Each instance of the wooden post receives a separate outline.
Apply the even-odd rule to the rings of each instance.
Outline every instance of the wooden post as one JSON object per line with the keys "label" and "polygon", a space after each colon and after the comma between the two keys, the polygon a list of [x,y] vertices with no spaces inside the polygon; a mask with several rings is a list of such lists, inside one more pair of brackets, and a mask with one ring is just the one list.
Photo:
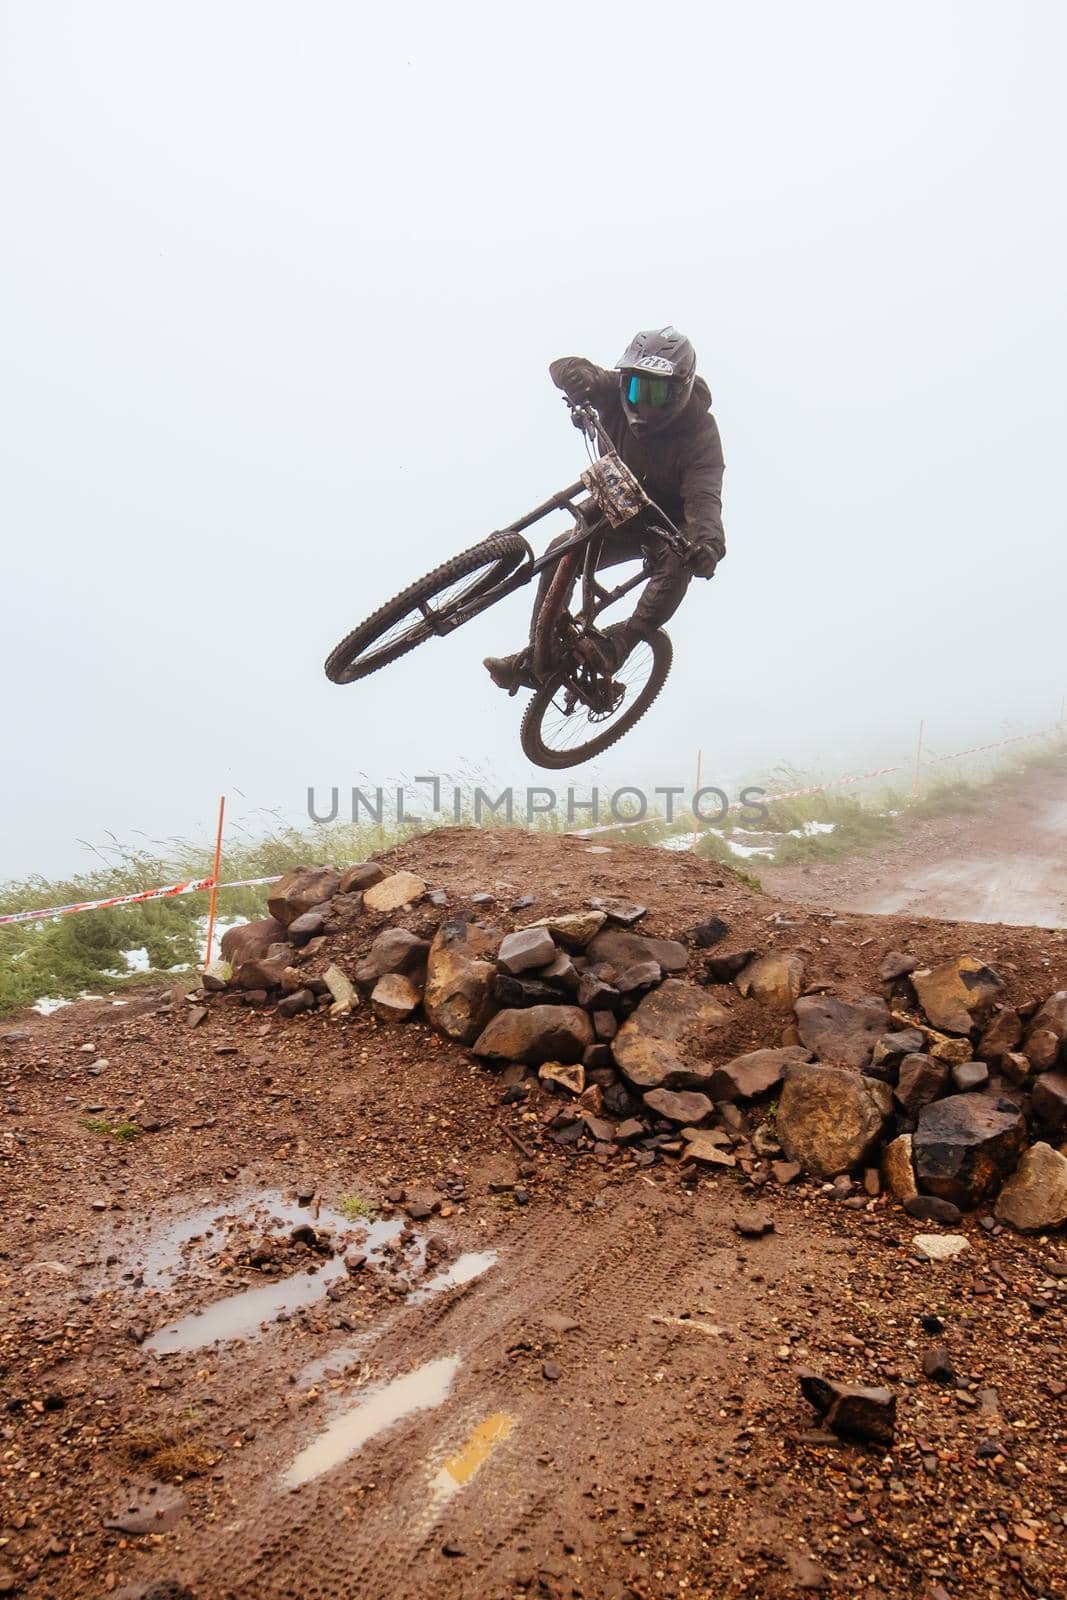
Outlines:
{"label": "wooden post", "polygon": [[923,743],[924,720],[920,720],[917,744],[915,772],[912,795],[913,801],[919,799]]}
{"label": "wooden post", "polygon": [[217,892],[220,869],[225,800],[225,796],[220,796],[217,831],[209,909],[209,918],[204,965],[205,969],[211,962],[213,937],[216,913]]}
{"label": "wooden post", "polygon": [[[702,751],[698,749],[696,767],[696,778],[694,794],[694,802],[697,794],[699,794],[701,783],[701,775]],[[698,834],[697,817],[694,809],[694,824],[691,845],[691,849],[695,851],[698,840]]]}

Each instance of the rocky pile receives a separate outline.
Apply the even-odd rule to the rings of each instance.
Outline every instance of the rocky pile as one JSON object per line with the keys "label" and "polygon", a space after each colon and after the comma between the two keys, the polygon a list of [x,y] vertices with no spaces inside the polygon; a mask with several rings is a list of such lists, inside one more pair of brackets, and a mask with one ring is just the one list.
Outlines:
{"label": "rocky pile", "polygon": [[[1032,1005],[1010,1005],[1001,973],[967,954],[929,967],[905,953],[888,955],[872,979],[877,992],[842,997],[806,983],[804,950],[724,949],[730,928],[717,916],[670,940],[635,931],[648,915],[645,906],[596,897],[566,913],[523,923],[529,898],[499,908],[491,895],[474,895],[461,910],[415,874],[367,861],[340,871],[318,865],[294,869],[274,888],[267,918],[226,932],[222,959],[206,970],[190,1021],[203,1014],[201,1000],[273,1007],[284,1018],[323,1012],[340,1019],[366,1004],[385,1025],[417,1018],[499,1071],[505,1103],[526,1105],[546,1138],[609,1158],[624,1150],[642,1166],[665,1157],[742,1171],[758,1182],[788,1183],[804,1172],[847,1203],[864,1205],[885,1186],[917,1218],[950,1223],[965,1209],[995,1205],[996,1219],[1026,1233],[1060,1227],[1067,1216],[1067,990]],[[732,1013],[714,993],[729,986],[755,1005],[763,1043],[738,1055],[731,1047]],[[332,942],[343,933],[344,963],[331,957]]]}

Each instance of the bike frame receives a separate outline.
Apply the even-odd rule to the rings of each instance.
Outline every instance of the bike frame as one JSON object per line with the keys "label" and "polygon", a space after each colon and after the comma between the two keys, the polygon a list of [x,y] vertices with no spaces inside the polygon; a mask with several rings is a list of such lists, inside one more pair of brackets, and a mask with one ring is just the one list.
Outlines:
{"label": "bike frame", "polygon": [[[522,533],[555,511],[568,511],[580,528],[571,539],[537,557],[532,556],[509,576],[487,590],[474,593],[451,617],[443,618],[428,606],[420,607],[433,633],[444,636],[536,578],[544,571],[558,565],[584,547],[582,570],[582,604],[576,620],[588,628],[600,613],[646,580],[648,567],[647,558],[642,571],[610,591],[597,581],[596,571],[604,539],[613,526],[602,509],[590,521],[586,511],[597,504],[592,495],[579,505],[578,497],[589,494],[589,486],[581,478],[497,533]],[[594,408],[590,404],[571,405],[573,423],[604,452],[616,457],[614,446],[604,431]],[[649,530],[650,538],[658,534],[677,548],[687,547],[687,541],[665,512],[647,495],[642,496],[658,521]]]}

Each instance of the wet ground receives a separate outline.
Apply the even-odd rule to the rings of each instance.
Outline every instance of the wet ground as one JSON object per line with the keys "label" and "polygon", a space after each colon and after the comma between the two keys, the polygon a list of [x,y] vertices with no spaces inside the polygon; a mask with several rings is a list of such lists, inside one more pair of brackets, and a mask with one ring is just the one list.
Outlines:
{"label": "wet ground", "polygon": [[[537,1110],[501,1104],[500,1079],[417,1023],[383,1028],[363,1011],[341,1025],[322,1015],[285,1024],[251,1008],[216,1008],[198,1029],[157,995],[116,1010],[101,1004],[27,1020],[22,1037],[0,1044],[3,1321],[0,1328],[0,1592],[59,1600],[140,1593],[167,1579],[201,1600],[456,1600],[782,1596],[808,1589],[878,1600],[1065,1594],[1067,1450],[1063,1242],[992,1235],[971,1217],[962,1255],[939,1264],[916,1259],[913,1223],[882,1198],[833,1203],[814,1185],[759,1189],[743,1177],[571,1152],[542,1141]],[[405,848],[404,858],[462,894],[532,892],[545,915],[595,892],[623,892],[655,904],[648,931],[673,934],[714,912],[740,943],[785,940],[808,949],[812,980],[862,986],[892,946],[932,959],[960,946],[951,926],[822,917],[754,895],[708,864],[638,851],[447,834]],[[804,1366],[847,1380],[889,1385],[899,1397],[894,1448],[847,1445],[822,1432],[797,1383]],[[978,955],[1005,962],[1017,998],[1067,984],[1067,951],[1058,936],[1003,929],[969,936]],[[758,1200],[775,1224],[763,1239],[741,1238],[735,1223]],[[925,1376],[922,1358],[939,1345],[949,1350],[957,1378],[948,1386]],[[136,1118],[151,1131],[127,1141],[89,1126],[90,1103],[111,1127]],[[749,1004],[729,997],[743,1039]]]}
{"label": "wet ground", "polygon": [[922,824],[900,846],[843,862],[788,868],[758,868],[766,889],[810,903],[875,915],[902,915],[1051,928],[1067,927],[1067,773],[1036,769],[1024,779],[1000,786],[989,809],[949,814]]}

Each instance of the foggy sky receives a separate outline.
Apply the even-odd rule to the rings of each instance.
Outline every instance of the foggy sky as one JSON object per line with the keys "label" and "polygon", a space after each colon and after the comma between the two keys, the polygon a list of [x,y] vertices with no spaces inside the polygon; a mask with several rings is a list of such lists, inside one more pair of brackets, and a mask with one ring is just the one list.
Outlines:
{"label": "foggy sky", "polygon": [[520,785],[535,780],[516,742],[521,706],[489,685],[480,658],[521,643],[530,591],[364,683],[341,689],[324,680],[321,661],[340,637],[398,588],[576,478],[585,456],[545,368],[554,356],[577,352],[611,366],[636,329],[674,321],[695,342],[724,440],[727,558],[711,585],[696,581],[671,629],[677,665],[654,713],[596,768],[602,782],[688,782],[699,746],[706,782],[786,761],[825,771],[909,749],[921,716],[935,745],[1054,719],[1063,693],[1065,288],[1063,6],[1051,3],[808,3],[372,6],[332,3],[5,3],[0,8],[0,511],[4,628],[2,877],[92,865],[77,839],[208,834],[220,791],[300,819],[306,790],[473,766]]}

